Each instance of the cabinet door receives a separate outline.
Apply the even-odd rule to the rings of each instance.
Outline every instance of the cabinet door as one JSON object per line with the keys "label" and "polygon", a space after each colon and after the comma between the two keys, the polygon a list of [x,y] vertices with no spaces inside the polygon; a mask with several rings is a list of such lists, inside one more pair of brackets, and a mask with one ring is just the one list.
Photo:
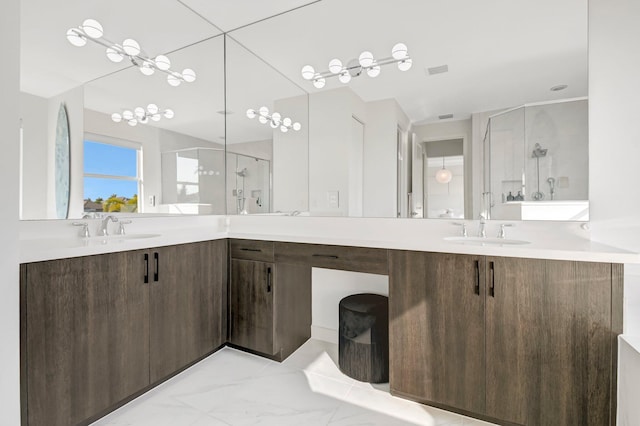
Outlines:
{"label": "cabinet door", "polygon": [[275,353],[274,342],[273,299],[273,280],[274,264],[248,260],[231,259],[230,297],[230,343],[249,349],[271,355]]}
{"label": "cabinet door", "polygon": [[487,258],[486,346],[487,406],[486,415],[518,424],[535,425],[610,425],[609,415],[612,365],[611,305],[612,266],[608,264],[509,258]]}
{"label": "cabinet door", "polygon": [[389,307],[390,311],[390,384],[392,392],[423,401],[454,407],[473,412],[482,412],[484,408],[484,288],[483,259],[477,256],[401,251],[390,251],[389,259],[390,263]]}
{"label": "cabinet door", "polygon": [[149,385],[148,308],[148,285],[143,284],[144,268],[143,254],[139,252],[128,252],[33,263],[27,265],[23,274],[23,316],[26,320],[26,351],[23,355],[24,370],[26,375],[26,396],[28,425],[68,425],[80,423]]}
{"label": "cabinet door", "polygon": [[170,375],[210,352],[222,344],[226,335],[226,324],[222,318],[226,301],[226,240],[214,241],[163,247],[149,251],[150,257],[150,378],[153,383]]}

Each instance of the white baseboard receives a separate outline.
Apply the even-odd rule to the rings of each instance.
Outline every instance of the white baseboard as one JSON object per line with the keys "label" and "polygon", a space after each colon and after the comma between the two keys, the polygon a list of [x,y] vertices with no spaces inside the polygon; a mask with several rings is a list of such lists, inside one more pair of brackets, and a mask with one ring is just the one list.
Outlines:
{"label": "white baseboard", "polygon": [[311,325],[311,338],[328,342],[338,344],[338,332],[336,329],[332,329]]}

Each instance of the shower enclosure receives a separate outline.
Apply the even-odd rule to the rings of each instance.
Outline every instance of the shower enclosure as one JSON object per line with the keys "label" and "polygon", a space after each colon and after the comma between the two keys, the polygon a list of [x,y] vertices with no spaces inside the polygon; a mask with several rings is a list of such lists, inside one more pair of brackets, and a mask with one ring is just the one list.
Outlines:
{"label": "shower enclosure", "polygon": [[[173,151],[163,152],[161,156],[162,168],[162,210],[171,213],[194,214],[236,214],[269,213],[271,203],[271,178],[270,161],[236,153],[226,152],[226,176],[225,172],[225,150],[216,148],[190,148]],[[225,209],[225,196],[227,205]]]}
{"label": "shower enclosure", "polygon": [[227,214],[245,214],[270,213],[271,197],[271,162],[267,160],[255,157],[229,152],[227,152]]}
{"label": "shower enclosure", "polygon": [[485,175],[482,211],[485,216],[495,219],[530,220],[588,220],[588,144],[587,99],[579,99],[532,105],[525,105],[495,114],[489,118],[484,139]]}

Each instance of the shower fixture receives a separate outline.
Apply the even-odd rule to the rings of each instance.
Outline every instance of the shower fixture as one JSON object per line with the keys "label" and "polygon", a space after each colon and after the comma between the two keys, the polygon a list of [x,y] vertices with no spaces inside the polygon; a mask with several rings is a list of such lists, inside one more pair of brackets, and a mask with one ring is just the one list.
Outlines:
{"label": "shower fixture", "polygon": [[555,190],[555,178],[551,177],[550,176],[547,180],[548,185],[549,183],[550,191],[550,200],[554,200]]}
{"label": "shower fixture", "polygon": [[544,193],[540,191],[540,171],[539,158],[547,156],[547,149],[543,149],[539,143],[536,143],[532,152],[532,158],[536,158],[536,165],[537,187],[537,191],[532,194],[532,198],[536,201],[540,201],[544,199],[545,195]]}
{"label": "shower fixture", "polygon": [[246,167],[241,170],[237,171],[236,170],[236,174],[241,177],[243,177],[243,178],[247,176],[248,172],[247,168]]}

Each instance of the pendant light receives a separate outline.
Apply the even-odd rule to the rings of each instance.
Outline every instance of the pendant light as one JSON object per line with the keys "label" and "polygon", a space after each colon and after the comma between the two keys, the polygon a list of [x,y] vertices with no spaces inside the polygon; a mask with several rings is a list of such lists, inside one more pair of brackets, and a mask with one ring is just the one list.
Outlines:
{"label": "pendant light", "polygon": [[443,164],[442,169],[440,169],[436,172],[435,177],[435,178],[438,183],[447,184],[452,180],[452,172],[449,170],[445,168],[445,157],[443,157]]}

